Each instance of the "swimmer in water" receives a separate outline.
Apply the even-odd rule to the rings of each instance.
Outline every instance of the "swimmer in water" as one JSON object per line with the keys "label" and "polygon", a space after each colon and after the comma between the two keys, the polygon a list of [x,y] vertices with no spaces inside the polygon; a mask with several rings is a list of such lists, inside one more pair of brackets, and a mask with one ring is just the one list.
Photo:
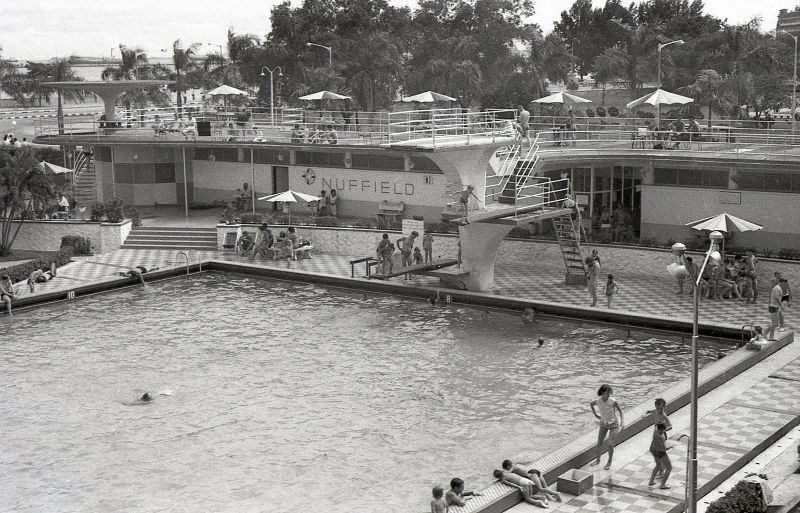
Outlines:
{"label": "swimmer in water", "polygon": [[535,318],[534,310],[532,306],[526,306],[524,310],[522,318],[524,324],[538,323]]}
{"label": "swimmer in water", "polygon": [[160,269],[157,267],[151,268],[149,269],[144,266],[140,265],[130,269],[129,271],[117,273],[121,276],[136,278],[140,280],[141,286],[144,290],[145,286],[145,282],[143,274],[154,271]]}
{"label": "swimmer in water", "polygon": [[153,399],[151,395],[147,392],[146,392],[141,396],[140,400],[143,402],[148,402],[152,400]]}

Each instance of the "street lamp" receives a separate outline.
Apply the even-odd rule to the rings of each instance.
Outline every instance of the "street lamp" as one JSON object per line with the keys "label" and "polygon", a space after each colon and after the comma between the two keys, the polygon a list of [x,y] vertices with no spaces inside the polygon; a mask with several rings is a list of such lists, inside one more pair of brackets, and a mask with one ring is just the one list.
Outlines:
{"label": "street lamp", "polygon": [[329,67],[333,68],[332,67],[332,47],[328,46],[326,46],[311,42],[307,42],[306,45],[308,47],[314,46],[326,49],[328,51],[329,61]]}
{"label": "street lamp", "polygon": [[660,89],[662,85],[661,76],[662,75],[661,68],[661,52],[664,47],[674,44],[685,44],[684,40],[680,40],[670,41],[670,42],[658,45],[658,88]]}
{"label": "street lamp", "polygon": [[790,33],[782,29],[778,31],[786,34],[794,39],[794,55],[793,78],[792,112],[792,142],[794,143],[795,130],[796,126],[796,98],[797,76],[798,45],[798,36]]}
{"label": "street lamp", "polygon": [[272,127],[275,125],[274,107],[274,93],[273,72],[277,70],[279,79],[283,76],[281,67],[277,66],[272,69],[268,68],[267,66],[263,66],[260,76],[265,77],[266,76],[264,72],[265,70],[269,72],[270,80],[270,100],[271,122]]}
{"label": "street lamp", "polygon": [[690,422],[689,449],[687,455],[687,495],[686,499],[687,505],[686,513],[696,513],[697,509],[697,439],[698,417],[698,350],[699,336],[698,332],[699,316],[699,283],[708,262],[719,264],[722,259],[719,250],[719,246],[724,236],[718,231],[712,231],[709,235],[710,245],[702,265],[699,269],[686,261],[686,246],[681,243],[675,243],[671,248],[673,254],[680,258],[692,282],[693,292],[693,318],[691,372],[691,392],[690,399],[691,403]]}

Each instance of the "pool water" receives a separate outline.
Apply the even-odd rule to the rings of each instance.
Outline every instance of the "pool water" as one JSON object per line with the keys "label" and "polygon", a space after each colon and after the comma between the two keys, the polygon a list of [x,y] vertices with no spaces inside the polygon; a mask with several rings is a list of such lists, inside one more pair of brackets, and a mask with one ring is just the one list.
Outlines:
{"label": "pool water", "polygon": [[[214,273],[183,278],[28,311],[0,320],[0,386],[4,392],[0,415],[4,449],[0,455],[0,509],[31,512],[254,511],[285,512],[425,511],[432,487],[459,475],[474,489],[491,483],[491,471],[505,457],[528,463],[593,428],[595,420],[587,407],[600,383],[610,382],[623,409],[655,397],[688,375],[691,347],[679,337],[560,319],[543,319],[535,326],[524,324],[518,314],[423,302],[417,300],[328,289],[317,286]],[[730,347],[703,342],[701,364],[714,359]],[[147,390],[156,398],[143,406],[131,403]]]}

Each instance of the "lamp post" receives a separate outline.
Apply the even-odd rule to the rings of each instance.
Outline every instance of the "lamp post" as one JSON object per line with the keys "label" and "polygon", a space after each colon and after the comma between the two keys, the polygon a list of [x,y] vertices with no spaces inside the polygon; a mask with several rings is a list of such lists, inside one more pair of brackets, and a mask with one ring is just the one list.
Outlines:
{"label": "lamp post", "polygon": [[661,76],[662,76],[661,67],[661,52],[664,47],[674,44],[685,44],[684,40],[680,39],[682,40],[677,40],[671,41],[667,43],[661,44],[658,45],[658,57],[657,61],[658,65],[658,88],[660,89],[662,85]]}
{"label": "lamp post", "polygon": [[702,266],[698,269],[686,261],[686,246],[681,243],[675,243],[671,249],[674,255],[680,258],[692,282],[693,294],[693,325],[691,350],[692,354],[691,361],[690,426],[689,447],[686,466],[687,470],[687,480],[686,513],[696,513],[697,509],[697,439],[698,417],[698,381],[699,305],[699,283],[708,262],[720,263],[722,259],[719,250],[719,245],[723,239],[723,235],[718,231],[713,231],[709,234],[710,246],[706,253]]}
{"label": "lamp post", "polygon": [[311,42],[307,42],[306,45],[308,47],[314,46],[322,48],[327,50],[328,51],[329,63],[329,67],[333,68],[332,67],[332,47],[328,46],[326,46]]}
{"label": "lamp post", "polygon": [[274,104],[274,91],[273,72],[277,69],[279,79],[283,76],[281,67],[277,66],[271,69],[266,66],[263,66],[260,76],[265,77],[266,76],[264,72],[265,70],[269,72],[270,80],[270,103],[271,121],[271,125],[274,126],[275,125]]}
{"label": "lamp post", "polygon": [[793,86],[792,103],[792,125],[791,129],[792,137],[792,143],[794,143],[794,139],[796,126],[796,99],[797,77],[798,44],[798,36],[790,33],[782,29],[778,32],[784,33],[793,38],[794,42]]}

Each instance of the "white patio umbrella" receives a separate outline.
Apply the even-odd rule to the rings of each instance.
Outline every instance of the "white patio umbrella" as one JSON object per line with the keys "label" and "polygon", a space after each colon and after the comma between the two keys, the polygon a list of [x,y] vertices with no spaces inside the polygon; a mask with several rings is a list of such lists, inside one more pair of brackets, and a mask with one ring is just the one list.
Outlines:
{"label": "white patio umbrella", "polygon": [[247,96],[248,92],[226,85],[222,85],[207,92],[206,94],[210,96],[223,96],[223,105],[227,106],[227,96]]}
{"label": "white patio umbrella", "polygon": [[432,103],[440,101],[456,101],[456,98],[445,95],[432,91],[426,91],[418,94],[402,98],[401,101],[409,103],[413,102],[420,103]]}
{"label": "white patio umbrella", "polygon": [[303,96],[299,97],[300,100],[341,100],[350,99],[350,96],[342,95],[332,92],[323,90]]}
{"label": "white patio umbrella", "polygon": [[[726,213],[723,213],[718,215],[712,216],[688,223],[685,225],[697,230],[722,231],[720,232],[730,233],[738,231],[741,232],[762,230],[763,226],[757,224]],[[723,240],[723,254],[724,252],[724,238]]]}
{"label": "white patio umbrella", "polygon": [[247,95],[247,92],[227,85],[222,85],[207,92],[206,94],[212,96],[216,96],[221,95],[225,96],[230,95]]}
{"label": "white patio umbrella", "polygon": [[[311,202],[320,200],[319,197],[290,190],[279,193],[260,197],[257,199],[272,202],[295,203],[301,201]],[[291,214],[289,211],[289,223],[291,223]]]}
{"label": "white patio umbrella", "polygon": [[762,230],[763,226],[757,224],[726,213],[723,213],[718,215],[712,216],[685,224],[693,229],[700,230],[720,231],[728,233],[739,231],[741,232]]}
{"label": "white patio umbrella", "polygon": [[663,105],[668,106],[676,106],[689,104],[694,102],[694,99],[666,91],[661,89],[658,89],[649,94],[632,101],[627,104],[627,109],[642,109],[655,110],[657,114],[657,121],[659,127],[660,125],[660,107]]}
{"label": "white patio umbrella", "polygon": [[558,92],[545,97],[533,100],[533,103],[548,104],[576,105],[592,103],[592,101],[569,93],[562,92]]}
{"label": "white patio umbrella", "polygon": [[61,174],[72,173],[74,170],[53,164],[46,162],[42,162],[42,167],[45,172],[49,172],[55,174]]}

